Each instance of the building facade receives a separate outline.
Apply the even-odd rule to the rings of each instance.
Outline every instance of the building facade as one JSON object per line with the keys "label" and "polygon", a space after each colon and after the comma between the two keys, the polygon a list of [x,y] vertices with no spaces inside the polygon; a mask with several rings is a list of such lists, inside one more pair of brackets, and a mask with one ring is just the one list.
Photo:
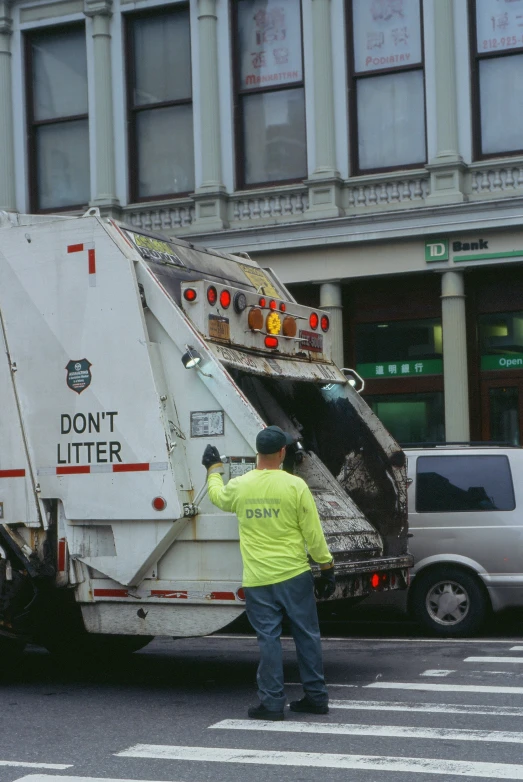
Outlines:
{"label": "building facade", "polygon": [[491,440],[520,442],[523,429],[523,0],[192,0],[188,3],[153,0],[0,0],[0,209],[8,211],[81,213],[90,205],[146,231],[159,231],[232,252],[247,252],[277,273],[301,302],[329,310],[337,364],[355,367],[366,382],[364,396],[400,442]]}

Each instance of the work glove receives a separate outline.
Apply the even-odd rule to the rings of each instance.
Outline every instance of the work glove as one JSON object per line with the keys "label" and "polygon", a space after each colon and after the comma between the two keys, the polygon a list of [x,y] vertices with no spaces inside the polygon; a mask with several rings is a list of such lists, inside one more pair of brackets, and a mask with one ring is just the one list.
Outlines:
{"label": "work glove", "polygon": [[314,588],[316,598],[320,600],[329,598],[335,593],[336,585],[334,562],[327,568],[320,570],[320,576],[315,579]]}
{"label": "work glove", "polygon": [[218,449],[214,446],[208,444],[206,447],[202,457],[202,464],[208,471],[212,468],[212,472],[217,472],[224,473],[223,465]]}

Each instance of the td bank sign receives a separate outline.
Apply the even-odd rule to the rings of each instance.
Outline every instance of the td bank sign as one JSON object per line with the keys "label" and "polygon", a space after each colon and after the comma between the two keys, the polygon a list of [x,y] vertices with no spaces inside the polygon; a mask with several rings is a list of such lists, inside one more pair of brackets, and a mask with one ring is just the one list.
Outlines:
{"label": "td bank sign", "polygon": [[[523,249],[515,249],[510,236],[496,237],[494,246],[491,238],[482,236],[458,240],[441,239],[437,238],[425,241],[425,263],[441,263],[451,261],[456,264],[479,261],[497,261],[523,259]],[[518,237],[515,242],[516,246],[522,240]],[[504,244],[507,249],[502,249]]]}

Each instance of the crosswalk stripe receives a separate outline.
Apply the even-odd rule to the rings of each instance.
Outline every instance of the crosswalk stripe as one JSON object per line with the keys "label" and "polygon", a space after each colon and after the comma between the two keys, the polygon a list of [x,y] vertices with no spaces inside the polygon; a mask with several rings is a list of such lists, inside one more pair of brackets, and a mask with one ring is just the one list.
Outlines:
{"label": "crosswalk stripe", "polygon": [[485,656],[472,656],[464,659],[464,662],[506,663],[514,664],[519,663],[523,663],[523,657],[507,657]]}
{"label": "crosswalk stripe", "polygon": [[514,646],[510,648],[509,651],[523,651],[523,646]]}
{"label": "crosswalk stripe", "polygon": [[127,757],[168,760],[215,762],[228,763],[346,769],[357,770],[396,771],[463,776],[491,779],[523,780],[523,765],[482,762],[446,760],[441,758],[427,758],[321,753],[271,751],[193,746],[179,746],[139,744],[120,753],[116,753],[118,757]]}
{"label": "crosswalk stripe", "polygon": [[499,707],[484,705],[466,705],[404,702],[380,701],[370,701],[356,700],[352,701],[342,700],[329,700],[330,709],[381,711],[390,711],[436,713],[446,713],[499,716],[523,717],[523,707]]}
{"label": "crosswalk stripe", "polygon": [[425,682],[421,683],[391,682],[383,682],[379,681],[363,686],[363,688],[391,689],[448,692],[488,693],[493,694],[523,694],[523,687],[503,686],[479,685],[440,684]]}
{"label": "crosswalk stripe", "polygon": [[453,673],[456,673],[456,670],[438,669],[427,669],[419,675],[426,677],[445,677]]}
{"label": "crosswalk stripe", "polygon": [[88,777],[77,776],[59,775],[37,774],[29,774],[14,781],[17,782],[151,782],[147,780],[142,780],[118,778],[119,779]]}
{"label": "crosswalk stripe", "polygon": [[231,730],[294,733],[311,733],[316,734],[385,737],[403,739],[449,739],[463,741],[484,741],[502,743],[521,743],[523,739],[523,733],[515,732],[437,728],[425,728],[383,725],[318,723],[286,721],[284,722],[240,720],[231,719],[221,721],[210,726],[211,729],[224,729]]}
{"label": "crosswalk stripe", "polygon": [[36,762],[21,761],[7,760],[0,760],[0,766],[22,767],[60,770],[64,769],[71,768],[73,764],[56,764]]}

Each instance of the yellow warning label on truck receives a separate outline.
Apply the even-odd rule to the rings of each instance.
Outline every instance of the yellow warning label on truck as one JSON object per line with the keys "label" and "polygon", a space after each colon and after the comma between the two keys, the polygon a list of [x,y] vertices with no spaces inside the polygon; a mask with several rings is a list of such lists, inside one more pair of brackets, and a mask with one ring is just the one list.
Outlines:
{"label": "yellow warning label on truck", "polygon": [[251,283],[256,289],[258,293],[268,296],[277,298],[281,298],[281,296],[274,286],[265,272],[260,268],[252,267],[244,264],[240,264],[240,267],[243,271],[245,275]]}

